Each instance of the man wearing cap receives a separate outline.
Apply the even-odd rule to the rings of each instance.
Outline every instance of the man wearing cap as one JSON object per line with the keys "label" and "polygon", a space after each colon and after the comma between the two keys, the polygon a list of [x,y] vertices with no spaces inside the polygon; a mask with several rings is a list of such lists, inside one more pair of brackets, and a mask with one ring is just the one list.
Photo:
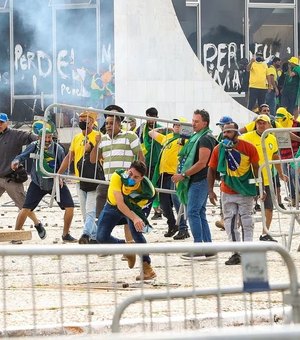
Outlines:
{"label": "man wearing cap", "polygon": [[258,106],[265,103],[265,99],[267,91],[268,86],[267,85],[267,65],[264,61],[262,53],[257,52],[250,61],[247,67],[247,71],[250,72],[249,85],[249,94],[248,109],[253,111],[257,102]]}
{"label": "man wearing cap", "polygon": [[[177,173],[178,161],[178,155],[186,141],[180,137],[180,129],[181,125],[180,122],[186,121],[183,117],[181,120],[173,119],[174,122],[173,127],[173,132],[164,135],[154,129],[149,132],[150,137],[162,145],[162,149],[153,174],[152,182],[154,186],[165,189],[174,190],[174,185],[171,179],[173,174]],[[181,240],[190,237],[186,220],[182,214],[178,225],[176,225],[176,221],[173,210],[173,205],[177,213],[178,213],[180,207],[180,203],[176,193],[172,194],[160,192],[160,203],[164,216],[167,218],[168,230],[164,235],[166,237],[172,237],[176,240]]]}
{"label": "man wearing cap", "polygon": [[[84,156],[86,149],[86,145],[90,143],[91,147],[96,145],[96,137],[100,133],[93,129],[95,121],[97,120],[97,112],[86,110],[79,115],[79,127],[82,131],[73,137],[68,153],[65,157],[58,171],[59,174],[63,174],[70,166],[73,161],[74,163],[75,176],[80,177],[81,174],[78,168],[78,164]],[[95,221],[96,215],[96,189],[91,191],[85,191],[80,188],[80,182],[77,182],[76,187],[80,203],[80,207],[84,223],[82,235],[79,240],[79,244],[96,243],[96,229],[97,229]]]}
{"label": "man wearing cap", "polygon": [[298,57],[291,57],[288,61],[288,70],[286,74],[281,95],[281,106],[286,108],[288,112],[294,115],[295,120],[298,116],[299,94],[299,90],[300,70],[299,61]]}
{"label": "man wearing cap", "polygon": [[[287,111],[287,109],[283,107],[279,107],[276,112],[276,123],[280,124],[284,128],[289,128],[300,127],[300,122],[297,121],[291,113]],[[300,132],[296,132],[294,133],[290,133],[291,139],[291,148],[281,148],[280,153],[281,159],[289,159],[294,158],[294,156],[297,152],[299,148],[300,144],[299,140],[300,136]],[[283,168],[285,173],[289,174],[289,179],[290,179],[288,187],[290,196],[292,200],[292,205],[295,206],[295,200],[296,196],[295,192],[294,179],[290,167],[290,163],[283,163]]]}
{"label": "man wearing cap", "polygon": [[[259,115],[255,121],[256,126],[256,130],[247,133],[241,136],[240,139],[247,141],[251,143],[256,147],[259,157],[259,165],[265,164],[265,161],[262,149],[262,145],[261,136],[264,131],[271,127],[271,123],[270,118],[266,115]],[[264,188],[266,194],[264,202],[265,211],[266,225],[267,230],[263,230],[263,232],[259,239],[262,241],[273,241],[278,242],[268,233],[271,224],[273,212],[273,204],[270,191],[269,184],[269,179],[267,174],[267,170],[265,167],[262,169],[262,173]],[[265,139],[265,144],[266,148],[267,156],[269,160],[279,160],[278,151],[278,146],[276,138],[273,134],[269,133]],[[284,181],[288,181],[288,178],[285,174],[284,176],[281,164],[275,164],[275,167],[278,173],[280,179]],[[272,169],[272,165],[270,165],[270,169]]]}
{"label": "man wearing cap", "polygon": [[[11,167],[14,171],[19,165],[21,163],[35,155],[31,171],[31,182],[28,188],[25,200],[23,207],[19,213],[16,221],[15,230],[21,230],[27,217],[35,209],[46,194],[51,194],[53,187],[53,177],[48,177],[43,173],[41,171],[39,163],[40,153],[40,144],[42,133],[42,129],[39,132],[39,140],[35,141],[28,145],[24,152],[14,158],[11,164]],[[51,130],[46,129],[43,166],[46,171],[51,173],[55,173],[59,167],[65,155],[63,148],[52,140],[53,134]],[[74,211],[74,203],[70,192],[67,186],[64,183],[60,190],[60,201],[58,204],[62,210],[65,210],[64,219],[64,224],[62,238],[63,242],[72,242],[74,239],[69,233]],[[39,236],[42,239],[46,238],[46,230],[40,222],[39,224],[35,226]]]}
{"label": "man wearing cap", "polygon": [[[241,242],[241,234],[243,241],[253,241],[253,235],[254,225],[252,217],[252,210],[253,198],[256,194],[256,189],[255,184],[248,181],[258,176],[259,158],[256,148],[250,143],[239,139],[238,125],[234,122],[224,125],[223,134],[223,139],[214,149],[209,162],[208,177],[209,199],[212,204],[216,206],[217,197],[214,191],[214,185],[217,175],[217,171],[220,173],[221,181],[220,189],[221,193],[225,229],[228,236],[229,241],[237,242]],[[235,253],[224,263],[227,265],[238,265],[241,261],[239,253]]]}
{"label": "man wearing cap", "polygon": [[[220,143],[223,139],[223,129],[225,124],[229,124],[233,122],[232,118],[229,116],[222,116],[219,121],[216,125],[220,127],[221,131],[217,137],[217,141]],[[225,230],[223,217],[222,206],[221,197],[220,199],[220,215],[221,219],[215,222],[215,226],[223,230]]]}
{"label": "man wearing cap", "polygon": [[[127,130],[131,131],[136,132],[137,128],[136,123],[136,118],[129,116],[124,120],[124,122],[126,125],[125,130]],[[129,124],[129,129],[128,127]]]}
{"label": "man wearing cap", "polygon": [[[32,133],[16,129],[9,128],[8,123],[8,116],[4,113],[0,113],[0,152],[1,156],[0,169],[0,198],[5,191],[13,201],[18,208],[22,209],[25,199],[25,195],[24,188],[22,183],[17,183],[13,181],[7,177],[11,172],[11,162],[22,150],[22,146],[29,144],[33,141],[37,139],[36,135]],[[35,225],[39,225],[39,222],[34,212],[30,212],[28,216],[31,218]]]}

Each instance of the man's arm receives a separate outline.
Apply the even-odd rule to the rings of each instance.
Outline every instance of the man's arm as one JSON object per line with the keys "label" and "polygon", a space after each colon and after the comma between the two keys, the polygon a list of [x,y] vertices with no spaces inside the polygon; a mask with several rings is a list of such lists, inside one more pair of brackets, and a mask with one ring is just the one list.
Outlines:
{"label": "man's arm", "polygon": [[251,163],[253,172],[255,178],[258,178],[258,172],[259,166],[258,162],[253,162],[255,163]]}
{"label": "man's arm", "polygon": [[60,166],[60,167],[57,172],[59,174],[63,174],[67,169],[72,162],[73,162],[75,153],[74,152],[69,150],[68,154],[65,156]]}
{"label": "man's arm", "polygon": [[138,160],[144,162],[145,164],[145,159],[142,149],[140,149],[138,153]]}
{"label": "man's arm", "polygon": [[133,222],[135,228],[138,232],[142,232],[143,229],[145,224],[144,224],[143,220],[139,217],[132,211],[128,208],[124,201],[123,194],[119,191],[114,191],[113,193],[115,197],[117,205],[117,208],[127,217]]}
{"label": "man's arm", "polygon": [[[99,144],[101,140],[101,134],[99,133],[100,134],[96,135],[95,141],[95,145],[90,153],[90,162],[93,164],[95,164],[97,161],[102,159],[102,154],[100,149],[99,148]],[[98,151],[98,156],[97,154]]]}
{"label": "man's arm", "polygon": [[[279,176],[279,178],[285,182],[288,182],[288,176],[286,176],[283,172],[283,171],[282,167],[280,163],[276,164],[274,164]],[[272,160],[278,160],[280,159],[278,153],[274,153],[276,154],[273,154]]]}
{"label": "man's arm", "polygon": [[30,158],[30,154],[34,152],[36,147],[36,144],[34,143],[30,143],[23,152],[14,158],[15,159],[11,162],[11,166],[12,170],[16,170],[21,162],[22,162]]}
{"label": "man's arm", "polygon": [[174,174],[172,177],[173,182],[176,183],[182,181],[185,177],[189,177],[197,173],[206,167],[207,164],[211,153],[211,149],[204,147],[200,147],[198,153],[199,158],[197,162],[191,167],[187,170],[185,172],[185,176],[182,174]]}
{"label": "man's arm", "polygon": [[214,189],[214,185],[216,178],[216,168],[209,167],[208,170],[207,181],[208,179],[208,190],[209,198],[210,202],[214,205],[216,205],[217,197],[213,189]]}

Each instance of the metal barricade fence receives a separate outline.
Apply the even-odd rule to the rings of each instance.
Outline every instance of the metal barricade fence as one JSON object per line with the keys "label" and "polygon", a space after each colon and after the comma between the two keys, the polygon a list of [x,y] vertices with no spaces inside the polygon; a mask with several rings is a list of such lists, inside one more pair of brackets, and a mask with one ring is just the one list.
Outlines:
{"label": "metal barricade fence", "polygon": [[[7,336],[100,333],[112,332],[173,331],[245,325],[274,325],[278,323],[300,323],[299,289],[295,264],[287,251],[278,244],[270,243],[216,243],[214,244],[185,244],[109,245],[31,246],[8,246],[0,248],[0,254],[2,263],[1,280],[2,309],[0,314],[1,334]],[[132,271],[118,260],[117,255],[136,253],[139,257],[149,252],[158,277],[150,282],[136,283]],[[241,253],[242,266],[223,266],[224,253],[237,252]],[[195,259],[187,261],[180,260],[179,255],[186,252],[208,254],[216,254],[215,258],[203,256],[201,261]],[[140,269],[136,268],[135,275]]]}
{"label": "metal barricade fence", "polygon": [[[268,178],[269,185],[272,201],[275,207],[280,214],[289,215],[290,219],[289,223],[281,223],[281,219],[279,219],[279,231],[276,236],[281,236],[283,240],[283,245],[287,247],[290,251],[292,240],[294,235],[299,235],[300,231],[295,232],[295,222],[300,223],[300,219],[299,215],[300,211],[299,206],[299,172],[298,174],[299,164],[295,157],[295,153],[292,146],[291,139],[291,133],[296,133],[300,132],[300,128],[272,128],[263,132],[262,137],[262,148],[265,162],[261,167],[261,168],[265,167]],[[284,209],[279,205],[278,198],[278,188],[275,187],[274,178],[274,172],[272,168],[276,164],[280,164],[283,168],[285,173],[289,179],[287,184],[284,184],[283,190],[280,191],[284,193],[289,201],[288,207]],[[279,160],[269,160],[268,158],[266,144],[266,138],[270,132],[277,138],[279,150]],[[291,158],[282,159],[280,151],[283,149],[289,149],[292,156]],[[262,194],[263,187],[261,184],[260,189],[260,193]],[[292,164],[294,163],[295,170],[293,170]],[[273,226],[271,232],[274,233]],[[266,224],[264,220],[262,224]],[[288,239],[286,242],[286,236]]]}

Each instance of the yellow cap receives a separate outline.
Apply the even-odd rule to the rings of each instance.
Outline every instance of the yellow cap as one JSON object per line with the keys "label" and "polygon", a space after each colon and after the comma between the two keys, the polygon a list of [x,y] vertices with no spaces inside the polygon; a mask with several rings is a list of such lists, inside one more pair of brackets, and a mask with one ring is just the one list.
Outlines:
{"label": "yellow cap", "polygon": [[92,118],[94,122],[95,121],[97,120],[98,113],[97,115],[97,113],[93,111],[86,110],[82,112],[79,116],[80,117],[85,117]]}
{"label": "yellow cap", "polygon": [[258,120],[263,120],[261,121],[269,122],[270,124],[271,120],[270,122],[270,117],[264,114],[261,114],[260,116],[259,114],[255,120],[256,123]]}
{"label": "yellow cap", "polygon": [[299,65],[299,58],[297,57],[292,57],[287,61],[290,63],[297,65]]}

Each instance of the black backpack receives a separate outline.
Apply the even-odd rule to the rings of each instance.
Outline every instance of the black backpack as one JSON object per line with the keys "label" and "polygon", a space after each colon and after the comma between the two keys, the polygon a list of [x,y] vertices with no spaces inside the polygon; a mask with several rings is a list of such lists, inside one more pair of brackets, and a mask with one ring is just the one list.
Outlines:
{"label": "black backpack", "polygon": [[[84,156],[79,160],[77,164],[77,168],[81,177],[89,178],[93,178],[101,180],[105,180],[104,172],[102,167],[98,160],[96,164],[94,164],[90,162],[90,154],[89,152],[85,152]],[[80,181],[80,189],[86,192],[93,191],[97,189],[98,183],[94,183],[90,182]]]}

